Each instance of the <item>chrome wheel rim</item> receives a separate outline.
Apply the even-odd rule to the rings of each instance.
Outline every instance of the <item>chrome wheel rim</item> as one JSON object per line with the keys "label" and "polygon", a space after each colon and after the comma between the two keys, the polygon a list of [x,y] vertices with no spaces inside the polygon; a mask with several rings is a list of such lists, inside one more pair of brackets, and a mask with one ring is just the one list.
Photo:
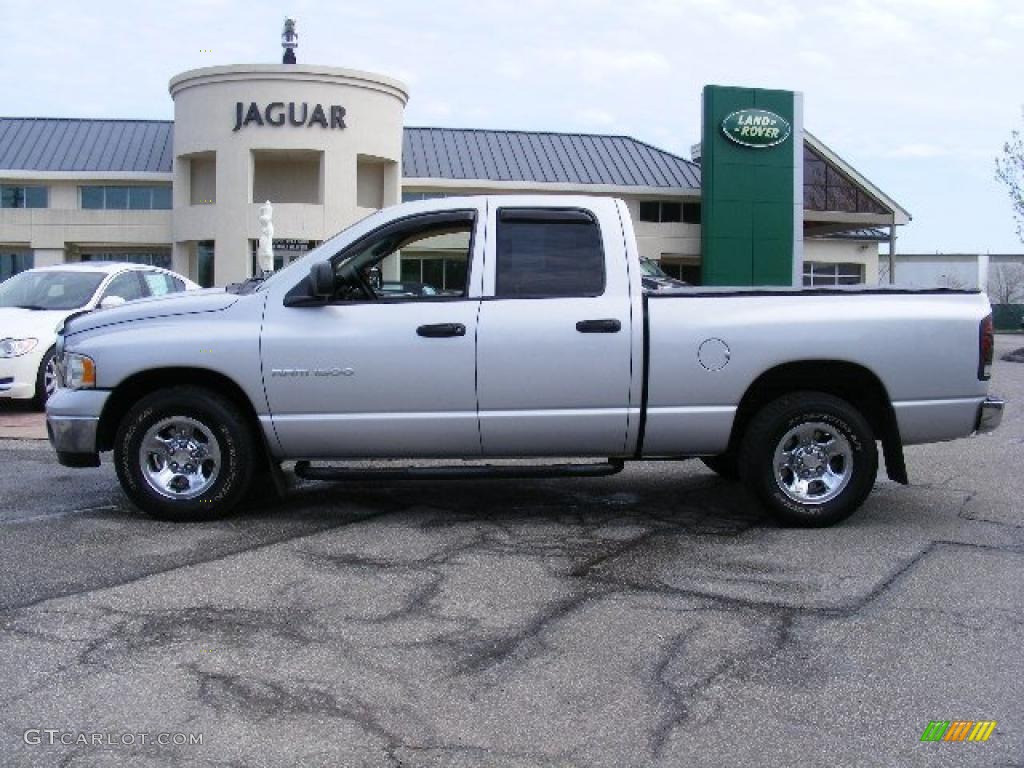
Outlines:
{"label": "chrome wheel rim", "polygon": [[837,497],[848,486],[853,470],[853,451],[849,440],[833,426],[824,422],[815,421],[801,424],[787,431],[777,444],[774,454],[774,476],[779,489],[790,499],[801,504],[824,504]]}
{"label": "chrome wheel rim", "polygon": [[190,499],[202,495],[215,483],[219,475],[222,463],[219,443],[210,428],[195,419],[182,416],[176,416],[163,419],[149,428],[143,438],[139,451],[139,459],[143,477],[152,490],[163,497],[173,499]]}
{"label": "chrome wheel rim", "polygon": [[57,388],[57,374],[55,358],[51,356],[46,362],[43,374],[43,382],[45,395],[48,398],[54,394]]}

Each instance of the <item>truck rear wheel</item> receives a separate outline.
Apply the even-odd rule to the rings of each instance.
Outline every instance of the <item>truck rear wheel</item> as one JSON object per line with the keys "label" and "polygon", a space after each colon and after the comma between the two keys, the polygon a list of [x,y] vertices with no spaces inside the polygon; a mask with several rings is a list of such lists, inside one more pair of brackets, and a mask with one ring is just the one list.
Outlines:
{"label": "truck rear wheel", "polygon": [[856,409],[844,400],[821,392],[804,391],[791,393],[768,404],[750,422],[741,444],[739,467],[743,480],[776,517],[786,524],[808,527],[828,526],[847,518],[861,505],[873,487],[877,472],[877,449],[870,425]]}
{"label": "truck rear wheel", "polygon": [[115,438],[114,463],[123,490],[138,507],[155,518],[172,521],[210,520],[225,516],[243,499],[251,483],[255,455],[252,431],[245,417],[231,401],[202,388],[180,386],[156,391],[141,399],[123,418]]}

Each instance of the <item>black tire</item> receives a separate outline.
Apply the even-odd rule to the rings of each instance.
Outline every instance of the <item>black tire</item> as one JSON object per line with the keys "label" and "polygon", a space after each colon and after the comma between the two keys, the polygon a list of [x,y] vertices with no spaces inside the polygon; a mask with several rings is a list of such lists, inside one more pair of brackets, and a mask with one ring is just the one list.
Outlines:
{"label": "black tire", "polygon": [[[123,490],[134,504],[154,518],[177,522],[212,520],[227,516],[245,497],[252,482],[253,468],[259,457],[250,423],[234,403],[206,389],[187,386],[176,386],[151,393],[134,405],[121,421],[115,438],[114,463]],[[140,451],[148,430],[172,419],[186,419],[197,424],[216,440],[220,461],[216,474],[209,472],[209,486],[192,498],[163,496],[147,480]]]}
{"label": "black tire", "polygon": [[54,368],[55,348],[50,348],[46,353],[42,359],[37,373],[35,385],[35,393],[32,401],[35,408],[43,411],[47,402],[53,391],[47,391],[46,383],[47,379],[47,371],[50,370],[52,376],[56,376],[56,372]]}
{"label": "black tire", "polygon": [[738,481],[740,478],[738,459],[734,452],[729,452],[714,456],[701,457],[700,459],[704,465],[724,479],[730,481]]}
{"label": "black tire", "polygon": [[[739,455],[739,466],[742,479],[749,488],[782,523],[804,527],[822,527],[834,524],[850,516],[863,502],[873,488],[878,468],[877,449],[873,433],[866,419],[849,403],[832,395],[811,391],[790,393],[770,403],[755,415],[744,434]],[[814,432],[824,440],[829,432],[845,441],[850,459],[838,455],[829,467],[843,467],[843,473],[849,472],[845,485],[836,483],[840,489],[832,499],[821,493],[823,501],[799,500],[783,490],[783,484],[796,478],[789,470],[776,476],[775,451],[792,430],[808,424],[823,424],[827,429]],[[811,480],[808,488],[819,492],[826,487],[822,481]],[[813,465],[820,457],[811,455],[808,459]]]}

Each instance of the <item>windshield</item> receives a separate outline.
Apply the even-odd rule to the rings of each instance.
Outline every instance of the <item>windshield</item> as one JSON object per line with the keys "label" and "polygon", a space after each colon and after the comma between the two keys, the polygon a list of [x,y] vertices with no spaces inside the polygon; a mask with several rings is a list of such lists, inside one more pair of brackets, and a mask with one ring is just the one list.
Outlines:
{"label": "windshield", "polygon": [[645,276],[654,277],[668,277],[668,276],[657,263],[649,259],[641,259],[641,266],[642,272]]}
{"label": "windshield", "polygon": [[38,310],[67,310],[78,309],[89,302],[105,276],[102,272],[56,271],[27,271],[14,276],[0,284],[0,307],[14,307]]}

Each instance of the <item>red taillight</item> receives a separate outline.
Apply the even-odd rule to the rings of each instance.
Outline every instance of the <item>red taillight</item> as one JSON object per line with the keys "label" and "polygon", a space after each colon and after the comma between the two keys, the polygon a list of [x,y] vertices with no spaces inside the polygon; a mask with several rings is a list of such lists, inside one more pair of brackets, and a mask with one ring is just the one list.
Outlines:
{"label": "red taillight", "polygon": [[979,332],[979,355],[978,378],[981,380],[989,380],[991,377],[991,371],[994,354],[994,328],[992,315],[990,314],[981,321]]}

